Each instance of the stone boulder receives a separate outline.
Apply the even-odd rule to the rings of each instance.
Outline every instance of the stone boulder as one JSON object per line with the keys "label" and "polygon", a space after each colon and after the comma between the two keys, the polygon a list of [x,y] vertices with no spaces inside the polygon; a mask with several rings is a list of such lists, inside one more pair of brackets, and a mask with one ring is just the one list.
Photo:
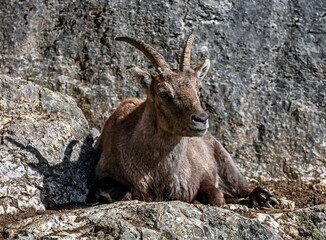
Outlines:
{"label": "stone boulder", "polygon": [[[244,217],[232,210],[202,205],[196,205],[179,202],[151,203],[146,203],[135,201],[131,201],[74,210],[55,212],[48,212],[23,219],[18,222],[10,223],[3,229],[1,234],[5,238],[34,239],[118,239],[225,239],[276,239],[326,239],[326,206],[322,205],[315,207],[287,213],[278,212],[272,213],[258,213],[240,206],[242,213],[246,213],[250,218]],[[229,205],[230,208],[239,209],[238,205]]]}
{"label": "stone boulder", "polygon": [[25,80],[11,78],[1,75],[0,80],[0,125],[0,179],[0,214],[10,214],[25,211],[31,208],[35,210],[54,209],[64,205],[84,202],[88,192],[88,188],[94,176],[95,155],[92,145],[92,139],[87,122],[82,112],[77,106],[74,100],[68,96],[53,92]]}
{"label": "stone boulder", "polygon": [[[281,239],[275,230],[269,228],[257,222],[241,216],[229,210],[199,205],[191,205],[179,202],[163,203],[143,203],[135,201],[118,203],[65,212],[46,214],[29,218],[18,223],[9,225],[5,231],[5,235],[10,238],[38,237],[43,238],[87,238],[94,237],[102,239],[197,239],[217,239],[221,238],[244,239]],[[23,232],[19,231],[24,228]]]}

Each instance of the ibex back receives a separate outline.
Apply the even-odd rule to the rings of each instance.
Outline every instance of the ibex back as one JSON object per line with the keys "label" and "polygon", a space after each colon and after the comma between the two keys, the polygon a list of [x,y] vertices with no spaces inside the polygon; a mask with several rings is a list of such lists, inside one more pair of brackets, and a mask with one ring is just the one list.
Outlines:
{"label": "ibex back", "polygon": [[107,121],[95,146],[101,156],[96,169],[96,186],[100,195],[105,197],[109,202],[115,201],[136,199],[146,201],[179,200],[189,202],[197,200],[202,203],[220,206],[226,202],[255,204],[259,206],[270,206],[277,203],[270,193],[260,188],[255,188],[250,187],[235,165],[229,154],[217,140],[208,132],[208,115],[201,106],[199,95],[202,80],[205,76],[210,66],[210,61],[206,60],[201,64],[193,68],[190,65],[191,46],[195,36],[191,35],[186,42],[180,61],[180,69],[171,69],[162,56],[150,46],[142,42],[126,37],[120,37],[115,40],[127,42],[143,52],[153,65],[158,74],[154,75],[135,67],[138,82],[147,95],[145,100],[133,98],[124,100]]}

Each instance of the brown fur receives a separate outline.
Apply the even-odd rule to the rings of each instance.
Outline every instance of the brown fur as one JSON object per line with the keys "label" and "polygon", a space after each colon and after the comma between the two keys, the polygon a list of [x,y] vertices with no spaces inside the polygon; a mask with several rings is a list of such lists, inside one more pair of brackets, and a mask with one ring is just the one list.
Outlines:
{"label": "brown fur", "polygon": [[134,199],[149,201],[179,200],[187,202],[198,200],[204,203],[219,206],[226,202],[241,202],[246,196],[248,201],[253,197],[261,206],[267,198],[272,199],[269,193],[261,189],[256,196],[250,196],[252,189],[240,173],[230,156],[220,143],[207,131],[208,126],[207,115],[202,108],[199,99],[198,94],[202,79],[206,73],[210,62],[206,60],[202,65],[192,68],[185,66],[183,70],[173,70],[167,69],[154,76],[143,70],[136,68],[137,78],[147,95],[147,100],[133,98],[124,100],[112,115],[106,122],[101,134],[95,145],[96,150],[100,153],[100,159],[96,168],[96,182],[100,193],[110,201]]}

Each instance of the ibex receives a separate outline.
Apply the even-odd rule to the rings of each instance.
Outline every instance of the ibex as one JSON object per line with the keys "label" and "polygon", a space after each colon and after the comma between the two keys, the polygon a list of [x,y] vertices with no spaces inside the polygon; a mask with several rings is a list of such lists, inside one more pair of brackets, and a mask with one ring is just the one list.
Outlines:
{"label": "ibex", "polygon": [[95,149],[99,152],[100,158],[96,168],[96,185],[101,196],[105,197],[110,202],[115,201],[136,199],[144,201],[154,201],[177,200],[188,202],[198,201],[205,204],[220,206],[226,203],[245,203],[270,207],[278,202],[270,193],[259,187],[251,187],[241,174],[228,153],[224,148],[207,130],[209,126],[208,115],[201,106],[199,95],[202,80],[210,67],[210,60],[206,60],[201,64],[193,68],[190,65],[191,46],[195,36],[191,35],[186,42],[180,61],[180,69],[171,69],[162,56],[148,44],[128,37],[119,37],[115,40],[127,42],[141,51],[151,62],[158,74],[154,75],[139,68],[135,67],[138,82],[147,95],[146,100],[134,98],[124,100],[106,122],[101,134],[95,145]]}

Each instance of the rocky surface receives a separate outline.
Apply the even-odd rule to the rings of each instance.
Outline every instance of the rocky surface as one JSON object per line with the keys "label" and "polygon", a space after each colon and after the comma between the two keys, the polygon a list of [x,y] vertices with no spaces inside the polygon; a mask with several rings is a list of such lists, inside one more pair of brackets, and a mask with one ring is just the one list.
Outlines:
{"label": "rocky surface", "polygon": [[13,76],[17,76],[47,87],[55,91],[64,92],[75,98],[91,125],[99,130],[105,120],[124,97],[143,96],[129,70],[134,65],[145,68],[152,69],[149,63],[139,52],[123,43],[117,43],[113,38],[123,35],[136,37],[149,43],[159,50],[171,64],[176,66],[185,39],[192,31],[196,36],[192,56],[193,64],[197,64],[208,56],[212,62],[212,67],[205,81],[202,97],[204,107],[211,113],[211,131],[225,145],[242,169],[246,171],[247,176],[254,177],[292,179],[303,178],[326,177],[325,149],[326,143],[326,83],[325,79],[326,63],[326,17],[326,3],[322,0],[303,1],[289,0],[277,0],[268,2],[261,0],[240,1],[230,0],[171,1],[133,0],[127,2],[118,0],[108,1],[42,1],[38,0],[24,1],[13,0],[0,2],[0,72]]}
{"label": "rocky surface", "polygon": [[17,213],[28,210],[30,208],[36,210],[53,209],[64,205],[83,202],[87,195],[90,182],[93,178],[94,160],[95,155],[92,146],[92,138],[89,134],[88,124],[82,112],[77,106],[73,99],[60,93],[56,93],[27,81],[18,79],[14,79],[4,76],[0,76],[0,121],[0,199],[0,214],[9,213]]}
{"label": "rocky surface", "polygon": [[[201,205],[188,204],[180,202],[158,203],[146,203],[131,201],[99,206],[76,210],[46,213],[23,219],[18,222],[9,224],[2,229],[2,237],[7,238],[32,239],[30,238],[55,239],[171,239],[285,239],[326,239],[326,205],[321,205],[317,207],[294,211],[289,213],[283,212],[266,213],[258,212],[236,205],[229,205],[232,210]],[[251,216],[250,218],[244,217],[233,211],[239,211]]]}
{"label": "rocky surface", "polygon": [[[18,224],[13,224],[8,226],[8,231],[5,230],[8,237],[22,237],[35,236],[48,238],[51,237],[63,238],[68,236],[77,238],[88,237],[94,237],[104,239],[137,239],[220,239],[226,238],[239,239],[281,239],[275,231],[256,222],[243,217],[228,210],[200,205],[190,205],[179,202],[163,203],[146,203],[131,202],[127,203],[117,203],[98,207],[72,211],[67,213],[53,214],[48,214],[26,219]],[[23,227],[25,231],[21,233],[18,231]]]}

